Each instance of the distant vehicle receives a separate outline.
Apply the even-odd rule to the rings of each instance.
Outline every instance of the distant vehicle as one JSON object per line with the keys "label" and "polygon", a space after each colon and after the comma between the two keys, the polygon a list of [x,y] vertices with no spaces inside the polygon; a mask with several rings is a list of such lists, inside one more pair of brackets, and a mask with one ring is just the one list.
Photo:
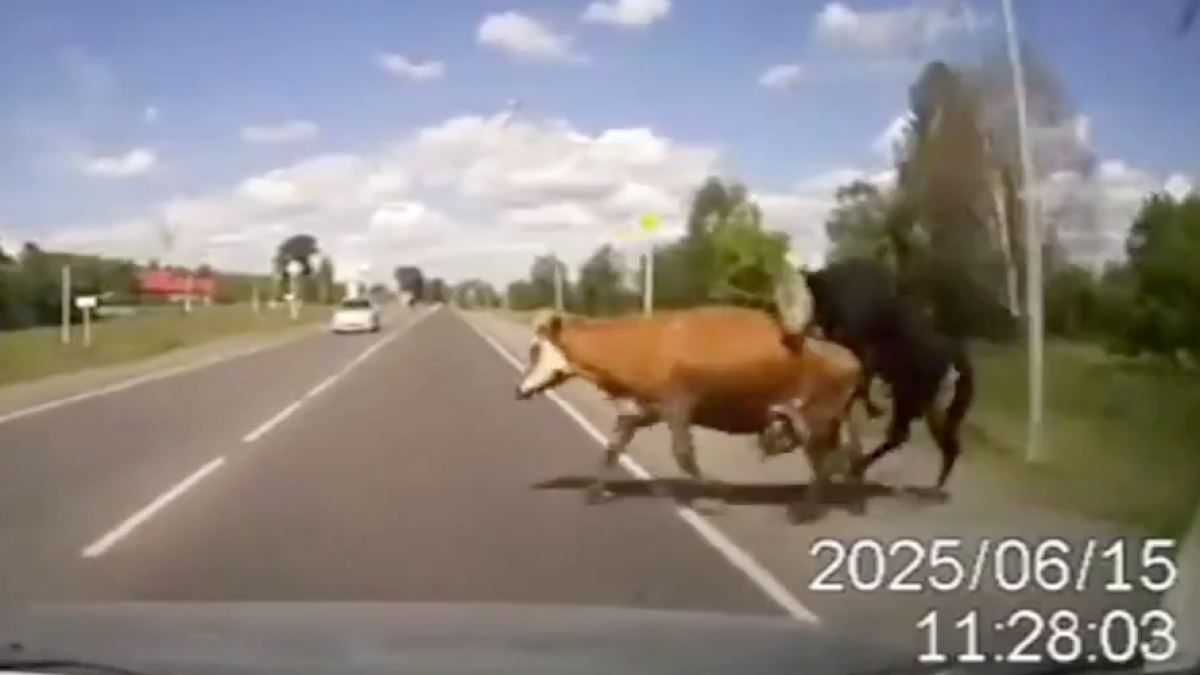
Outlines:
{"label": "distant vehicle", "polygon": [[379,332],[382,327],[381,313],[373,302],[366,298],[347,298],[340,303],[331,320],[330,329],[333,333],[344,333]]}

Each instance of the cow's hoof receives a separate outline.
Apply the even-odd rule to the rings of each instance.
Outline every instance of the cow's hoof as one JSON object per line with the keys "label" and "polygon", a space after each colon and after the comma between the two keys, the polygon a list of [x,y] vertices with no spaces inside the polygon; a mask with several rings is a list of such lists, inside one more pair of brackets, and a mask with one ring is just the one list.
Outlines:
{"label": "cow's hoof", "polygon": [[905,488],[902,492],[911,502],[928,504],[933,503],[943,503],[949,500],[949,494],[943,489],[938,487],[918,487],[914,486]]}
{"label": "cow's hoof", "polygon": [[786,513],[790,525],[800,525],[814,522],[820,516],[820,505],[811,501],[792,502],[787,506]]}
{"label": "cow's hoof", "polygon": [[604,485],[598,483],[592,485],[585,491],[584,498],[586,504],[591,505],[598,505],[612,501],[615,495]]}

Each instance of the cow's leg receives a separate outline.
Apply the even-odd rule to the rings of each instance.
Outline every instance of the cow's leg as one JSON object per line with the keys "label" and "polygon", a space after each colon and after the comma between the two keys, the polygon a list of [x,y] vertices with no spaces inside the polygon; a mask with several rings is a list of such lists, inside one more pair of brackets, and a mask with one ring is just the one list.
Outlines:
{"label": "cow's leg", "polygon": [[[796,445],[804,446],[809,443],[812,435],[808,422],[804,417],[802,411],[806,402],[801,398],[797,398],[782,404],[774,404],[769,407],[769,416],[774,419],[769,423],[768,429],[775,433],[789,433]],[[780,424],[784,425],[785,429],[779,429]]]}
{"label": "cow's leg", "polygon": [[878,373],[877,364],[878,358],[874,349],[863,341],[846,334],[838,333],[836,341],[848,347],[860,361],[861,373],[854,394],[854,398],[862,403],[870,418],[875,419],[881,417],[884,411],[881,407],[874,402],[871,395],[871,386]]}
{"label": "cow's leg", "polygon": [[867,469],[880,459],[908,441],[911,435],[911,424],[919,416],[913,403],[912,397],[901,392],[897,392],[893,405],[892,415],[884,441],[867,456],[856,461],[852,466],[849,474],[855,481],[861,481]]}
{"label": "cow's leg", "polygon": [[657,415],[652,411],[644,409],[631,409],[619,413],[603,453],[600,464],[591,484],[585,494],[585,500],[592,504],[603,501],[610,496],[609,483],[619,459],[625,452],[637,431],[657,422]]}
{"label": "cow's leg", "polygon": [[941,464],[937,480],[934,489],[939,492],[943,491],[946,483],[953,470],[961,452],[961,448],[958,437],[958,429],[949,423],[944,414],[939,410],[931,410],[926,415],[925,419],[927,427],[941,454]]}
{"label": "cow's leg", "polygon": [[882,416],[884,412],[882,408],[873,401],[871,394],[871,386],[877,374],[875,359],[871,350],[866,350],[861,360],[862,372],[855,394],[856,398],[861,401],[870,418],[876,419]]}
{"label": "cow's leg", "polygon": [[688,396],[676,396],[669,399],[664,408],[664,418],[670,431],[672,452],[679,468],[702,487],[715,487],[717,483],[703,475],[697,462],[694,443],[691,432],[692,415],[694,404]]}

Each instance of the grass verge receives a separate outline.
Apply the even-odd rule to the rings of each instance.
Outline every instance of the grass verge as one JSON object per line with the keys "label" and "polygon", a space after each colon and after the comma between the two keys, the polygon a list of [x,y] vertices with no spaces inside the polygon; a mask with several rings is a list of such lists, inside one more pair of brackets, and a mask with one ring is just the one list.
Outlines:
{"label": "grass verge", "polygon": [[979,345],[974,351],[978,374],[978,398],[963,439],[977,455],[996,470],[1012,478],[1020,493],[1045,503],[1136,528],[1148,534],[1175,535],[1185,530],[1200,497],[1200,383],[1200,377],[1157,362],[1116,357],[1090,345],[1048,341],[1046,345],[1042,458],[1027,462],[1028,369],[1025,350]]}
{"label": "grass verge", "polygon": [[152,310],[132,317],[107,319],[91,325],[91,344],[84,347],[82,327],[77,325],[72,329],[72,344],[62,345],[58,327],[0,333],[0,386],[36,380],[51,376],[95,367],[113,365],[161,355],[179,349],[194,347],[225,338],[249,334],[277,332],[327,319],[331,309],[321,306],[304,306],[299,321],[292,321],[285,309],[263,310],[257,314],[247,305],[201,307],[187,315],[177,311]]}

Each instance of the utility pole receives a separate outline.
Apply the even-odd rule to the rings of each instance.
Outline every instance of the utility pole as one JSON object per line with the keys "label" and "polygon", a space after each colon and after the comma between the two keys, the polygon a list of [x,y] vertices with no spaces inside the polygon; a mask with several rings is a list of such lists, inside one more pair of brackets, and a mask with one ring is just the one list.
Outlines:
{"label": "utility pole", "polygon": [[652,242],[648,244],[648,250],[644,255],[645,260],[644,269],[643,292],[643,311],[646,316],[653,314],[654,288],[654,268],[655,248]]}
{"label": "utility pole", "polygon": [[556,257],[554,260],[554,285],[555,307],[557,311],[562,312],[564,308],[564,282],[561,262]]}
{"label": "utility pole", "polygon": [[71,323],[72,297],[71,286],[72,282],[71,273],[71,269],[69,265],[64,265],[61,270],[60,285],[61,321],[60,330],[60,337],[62,345],[69,345],[71,341]]}
{"label": "utility pole", "polygon": [[1022,175],[1021,192],[1023,196],[1026,256],[1026,317],[1027,323],[1029,399],[1027,449],[1027,459],[1034,461],[1042,460],[1044,372],[1044,326],[1042,250],[1043,243],[1038,194],[1028,130],[1028,116],[1023,64],[1019,43],[1019,36],[1011,0],[1001,0],[1009,62],[1012,75],[1018,127],[1018,142]]}

